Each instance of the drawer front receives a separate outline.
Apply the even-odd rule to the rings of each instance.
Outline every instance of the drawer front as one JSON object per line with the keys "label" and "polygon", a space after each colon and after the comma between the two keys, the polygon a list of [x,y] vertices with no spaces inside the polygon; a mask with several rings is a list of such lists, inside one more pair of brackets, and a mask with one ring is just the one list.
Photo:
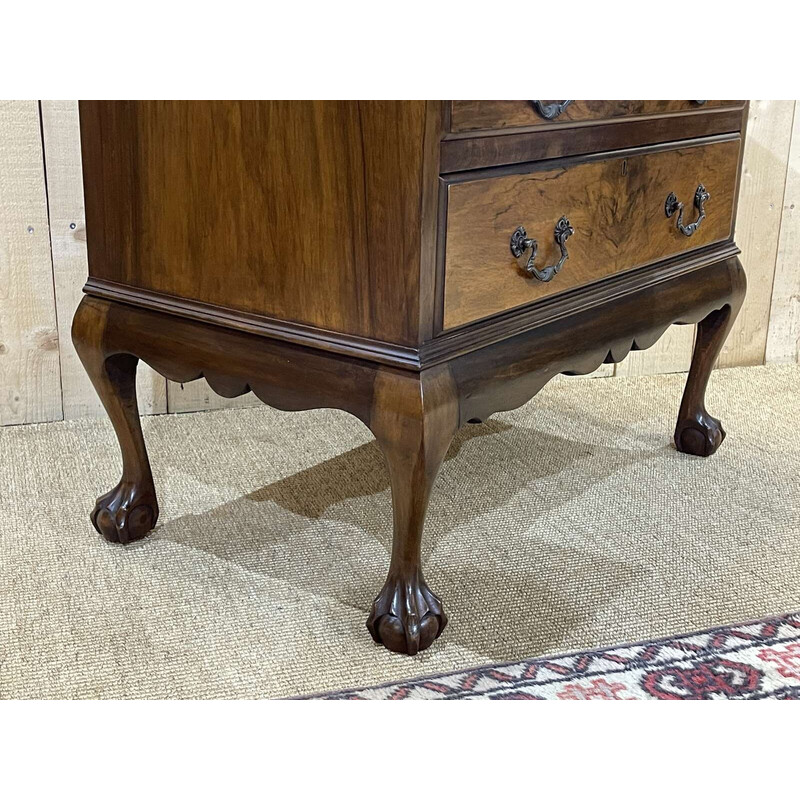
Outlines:
{"label": "drawer front", "polygon": [[[443,329],[450,329],[674,255],[731,237],[740,143],[739,138],[637,155],[622,154],[549,169],[452,182],[447,186],[447,218],[444,281]],[[701,183],[711,197],[700,204],[707,215],[693,231],[690,225],[700,216],[694,198]],[[562,224],[563,248],[555,239],[560,218],[566,217],[573,232],[565,238]],[[523,227],[526,235],[515,237],[525,252],[515,259],[510,244],[517,228]],[[666,200],[671,193],[685,207],[666,216]],[[539,277],[526,269],[533,248],[524,239],[536,240],[538,250],[533,266]],[[568,258],[551,278],[547,269],[558,264],[565,250]],[[679,218],[686,234],[678,229]]]}
{"label": "drawer front", "polygon": [[744,101],[731,101],[711,100],[703,101],[681,100],[597,100],[551,101],[504,100],[500,101],[452,101],[450,130],[455,133],[542,125],[550,123],[559,124],[574,122],[598,122],[617,118],[704,111],[717,108],[742,106]]}

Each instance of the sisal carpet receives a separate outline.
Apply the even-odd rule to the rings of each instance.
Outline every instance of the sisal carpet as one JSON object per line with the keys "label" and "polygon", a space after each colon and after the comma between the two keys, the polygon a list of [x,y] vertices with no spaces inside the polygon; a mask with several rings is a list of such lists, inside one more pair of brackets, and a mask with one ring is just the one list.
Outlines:
{"label": "sisal carpet", "polygon": [[89,420],[0,429],[0,698],[156,698],[271,697],[315,693],[653,638],[800,609],[800,368],[772,367],[715,371],[708,392],[709,409],[723,420],[729,436],[717,455],[705,460],[680,455],[670,441],[685,376],[555,381],[526,406],[461,431],[442,470],[430,508],[424,550],[426,578],[445,603],[451,621],[442,639],[413,660],[374,646],[364,626],[371,600],[382,584],[388,562],[391,516],[388,483],[380,452],[361,423],[339,411],[287,414],[263,408],[146,418],[144,424],[161,504],[161,522],[149,539],[128,548],[106,544],[87,521],[95,496],[117,481],[120,455],[109,423]]}

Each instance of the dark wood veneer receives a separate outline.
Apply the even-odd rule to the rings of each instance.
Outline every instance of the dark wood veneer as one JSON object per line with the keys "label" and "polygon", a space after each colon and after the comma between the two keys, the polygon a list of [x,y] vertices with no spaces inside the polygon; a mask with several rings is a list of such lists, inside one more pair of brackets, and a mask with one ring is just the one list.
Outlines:
{"label": "dark wood veneer", "polygon": [[573,124],[563,123],[557,127],[528,131],[515,129],[494,135],[478,132],[445,137],[441,144],[441,172],[448,173],[617,150],[744,131],[747,118],[747,105],[742,108],[716,110],[717,113],[697,114],[685,114],[678,117],[667,116],[609,120],[604,124]]}
{"label": "dark wood veneer", "polygon": [[[694,455],[711,456],[725,437],[721,424],[705,410],[704,393],[713,363],[743,301],[746,281],[730,233],[745,108],[715,108],[650,117],[630,117],[631,108],[604,109],[614,120],[542,123],[504,134],[500,128],[518,124],[512,116],[499,120],[499,130],[452,134],[450,102],[92,102],[81,103],[90,277],[72,328],[77,351],[115,427],[124,462],[120,482],[98,500],[91,520],[104,538],[123,544],[144,537],[158,521],[158,503],[136,404],[135,373],[140,359],[171,380],[185,382],[205,376],[213,390],[229,398],[251,390],[264,402],[287,411],[331,406],[352,413],[372,430],[385,456],[392,489],[394,536],[388,575],[366,623],[374,640],[394,651],[413,654],[431,645],[447,625],[443,605],[423,578],[420,548],[425,513],[438,469],[459,426],[526,403],[558,372],[583,373],[654,343],[671,323],[698,323],[696,347],[674,435],[677,449]],[[445,321],[446,255],[459,252],[473,266],[458,290],[466,300],[496,295],[494,246],[487,237],[466,241],[508,206],[529,218],[518,220],[541,239],[555,205],[544,209],[527,192],[550,173],[565,215],[575,214],[588,238],[610,235],[592,224],[604,216],[624,225],[612,251],[597,244],[589,273],[574,250],[575,275],[555,293],[534,290],[515,303],[492,301]],[[713,173],[715,206],[692,240],[650,231],[645,194],[665,191],[664,180],[614,183],[626,212],[618,217],[592,207],[617,195],[592,194],[591,181],[559,182],[577,164],[593,169],[639,157],[645,165],[684,149],[690,154],[668,169],[691,217],[688,191]],[[461,209],[467,216],[448,231],[447,187],[460,197],[473,180],[485,182]],[[642,196],[634,203],[624,193],[635,190]]]}
{"label": "dark wood veneer", "polygon": [[[736,139],[656,151],[627,151],[604,159],[559,163],[545,170],[539,165],[513,173],[481,175],[448,183],[447,218],[444,282],[444,329],[449,329],[556,293],[730,237],[740,142]],[[559,252],[552,233],[557,220],[566,214],[575,231],[566,244],[570,255],[561,272],[547,283],[524,274],[509,249],[510,236],[517,226],[524,225],[528,235],[538,241],[538,266],[558,262]],[[692,237],[683,236],[664,212],[666,197],[673,191],[687,203],[686,215],[693,215],[692,200],[699,182],[711,192],[707,218]]]}
{"label": "dark wood veneer", "polygon": [[[463,132],[505,130],[512,128],[524,128],[541,129],[547,127],[562,127],[573,123],[596,124],[611,121],[626,121],[639,117],[674,117],[691,113],[704,115],[719,110],[743,107],[743,101],[712,100],[708,101],[674,100],[585,100],[571,101],[551,120],[544,117],[530,100],[512,100],[472,101],[453,101],[451,105],[449,130],[458,133]],[[540,101],[546,104],[558,101]]]}
{"label": "dark wood veneer", "polygon": [[[429,108],[425,102],[253,102],[83,101],[80,106],[90,271],[93,277],[163,294],[216,303],[231,309],[404,344],[418,343],[422,326],[419,296],[420,275],[424,272],[420,208],[426,169],[438,170],[437,152],[424,145]],[[439,106],[429,112],[435,120]]]}

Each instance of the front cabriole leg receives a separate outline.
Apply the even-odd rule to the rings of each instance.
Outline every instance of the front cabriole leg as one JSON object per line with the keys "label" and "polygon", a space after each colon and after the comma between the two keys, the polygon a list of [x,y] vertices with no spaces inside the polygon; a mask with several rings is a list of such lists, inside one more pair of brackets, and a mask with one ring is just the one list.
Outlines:
{"label": "front cabriole leg", "polygon": [[733,325],[743,301],[746,289],[746,277],[738,259],[734,259],[731,268],[732,292],[728,302],[719,309],[711,312],[697,325],[697,334],[692,361],[678,417],[674,438],[676,448],[681,452],[706,457],[716,452],[726,435],[720,421],[708,413],[705,406],[705,391],[714,364]]}
{"label": "front cabriole leg", "polygon": [[98,498],[90,519],[100,534],[112,542],[125,544],[144,537],[156,524],[159,512],[155,490],[138,412],[135,381],[138,358],[130,354],[110,349],[107,337],[107,323],[109,314],[113,313],[113,305],[107,302],[85,297],[80,304],[73,321],[72,338],[81,361],[110,418],[117,436],[122,455],[123,471],[119,482],[111,491]]}
{"label": "front cabriole leg", "polygon": [[391,483],[394,525],[392,553],[387,579],[373,606],[367,625],[374,640],[392,651],[412,655],[427,648],[443,631],[447,621],[441,602],[426,584],[421,567],[421,540],[426,510],[434,481],[458,426],[458,402],[456,389],[448,368],[440,366],[418,374],[386,369],[380,370],[376,376],[370,426],[385,456]]}

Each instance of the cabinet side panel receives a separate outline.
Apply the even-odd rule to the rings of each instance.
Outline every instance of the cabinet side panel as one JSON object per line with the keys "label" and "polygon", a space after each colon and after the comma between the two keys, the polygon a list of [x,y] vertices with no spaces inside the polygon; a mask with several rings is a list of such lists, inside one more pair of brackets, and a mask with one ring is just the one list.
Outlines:
{"label": "cabinet side panel", "polygon": [[414,343],[418,335],[418,228],[419,190],[424,104],[298,101],[106,102],[81,102],[84,172],[90,273],[92,277],[236,310],[402,344]]}

